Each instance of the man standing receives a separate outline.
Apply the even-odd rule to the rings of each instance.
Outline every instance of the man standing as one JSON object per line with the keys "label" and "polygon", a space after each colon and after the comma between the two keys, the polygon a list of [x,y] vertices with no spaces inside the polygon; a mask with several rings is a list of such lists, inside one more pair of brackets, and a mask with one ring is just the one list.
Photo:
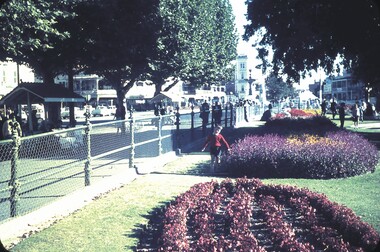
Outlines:
{"label": "man standing", "polygon": [[201,116],[202,122],[202,129],[203,133],[205,131],[209,120],[210,108],[210,107],[206,100],[205,100],[201,107],[200,118]]}
{"label": "man standing", "polygon": [[334,99],[333,99],[331,103],[330,109],[331,109],[332,114],[332,118],[335,119],[335,115],[337,114],[336,105],[337,105]]}
{"label": "man standing", "polygon": [[220,126],[221,125],[222,109],[222,108],[219,101],[216,101],[214,107],[213,105],[212,113],[214,121],[214,127]]}

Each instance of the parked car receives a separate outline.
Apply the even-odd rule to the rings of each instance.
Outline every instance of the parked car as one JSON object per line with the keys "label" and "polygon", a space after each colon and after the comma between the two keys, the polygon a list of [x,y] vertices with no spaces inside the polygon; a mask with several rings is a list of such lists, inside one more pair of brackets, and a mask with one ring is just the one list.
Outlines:
{"label": "parked car", "polygon": [[109,107],[108,105],[109,112],[110,110],[111,115],[115,115],[116,111],[116,106],[114,105],[110,105]]}
{"label": "parked car", "polygon": [[92,116],[110,116],[111,114],[111,112],[109,108],[105,106],[101,106],[103,105],[99,106],[98,106],[91,112]]}
{"label": "parked car", "polygon": [[[74,107],[74,111],[75,117],[76,118],[84,117],[85,110],[78,107]],[[61,109],[61,118],[64,119],[68,119],[70,116],[69,107],[66,107]]]}

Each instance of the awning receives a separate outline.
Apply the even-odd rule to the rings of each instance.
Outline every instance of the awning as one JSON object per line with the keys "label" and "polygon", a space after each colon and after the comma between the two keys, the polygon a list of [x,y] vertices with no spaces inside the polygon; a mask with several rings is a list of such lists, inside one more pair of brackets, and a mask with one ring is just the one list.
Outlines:
{"label": "awning", "polygon": [[51,85],[40,83],[21,83],[9,93],[3,97],[0,101],[0,106],[4,105],[31,104],[39,103],[60,102],[85,102],[85,98],[71,91],[60,84],[49,84]]}
{"label": "awning", "polygon": [[178,95],[172,93],[166,92],[160,92],[160,93],[153,97],[150,101],[151,103],[165,101],[179,102],[181,101],[181,97]]}

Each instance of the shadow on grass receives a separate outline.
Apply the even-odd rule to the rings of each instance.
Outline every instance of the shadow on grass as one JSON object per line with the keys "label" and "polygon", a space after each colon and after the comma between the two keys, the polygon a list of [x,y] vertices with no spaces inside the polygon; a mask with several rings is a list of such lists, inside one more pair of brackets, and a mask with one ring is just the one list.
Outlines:
{"label": "shadow on grass", "polygon": [[165,202],[160,202],[159,206],[154,208],[146,215],[141,216],[149,220],[147,224],[140,224],[136,225],[131,234],[125,235],[129,237],[138,239],[138,243],[136,246],[132,246],[126,247],[126,249],[136,251],[157,251],[161,244],[159,239],[162,235],[163,227],[164,214],[166,209],[170,203],[170,201]]}

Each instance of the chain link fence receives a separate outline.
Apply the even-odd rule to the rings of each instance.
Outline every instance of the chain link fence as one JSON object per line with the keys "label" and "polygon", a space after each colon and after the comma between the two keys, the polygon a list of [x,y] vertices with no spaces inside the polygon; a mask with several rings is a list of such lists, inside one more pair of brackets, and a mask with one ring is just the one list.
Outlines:
{"label": "chain link fence", "polygon": [[[88,123],[80,127],[58,130],[47,133],[19,138],[14,135],[13,139],[0,141],[0,223],[12,217],[26,214],[81,188],[96,183],[106,177],[112,176],[116,172],[116,168],[112,168],[112,164],[118,162],[118,169],[135,169],[135,163],[146,159],[158,157],[163,154],[183,149],[210,133],[213,127],[211,116],[206,131],[202,131],[202,120],[197,112],[180,114],[179,109],[175,114],[159,116],[136,118],[93,124]],[[231,106],[224,109],[222,125],[230,128],[236,124],[236,118],[240,118],[241,111]]]}

